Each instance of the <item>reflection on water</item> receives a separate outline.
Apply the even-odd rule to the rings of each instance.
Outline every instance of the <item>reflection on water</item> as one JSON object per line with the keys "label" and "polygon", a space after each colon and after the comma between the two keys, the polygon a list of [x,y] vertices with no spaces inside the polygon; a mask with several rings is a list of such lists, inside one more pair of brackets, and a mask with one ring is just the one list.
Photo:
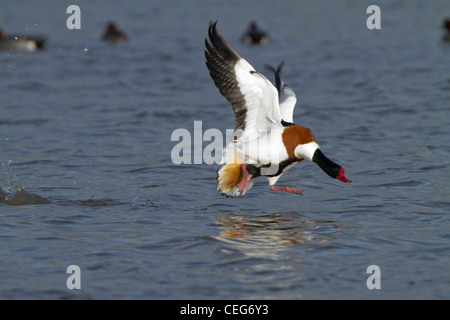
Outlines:
{"label": "reflection on water", "polygon": [[244,214],[229,214],[225,216],[221,216],[217,218],[217,223],[222,230],[216,238],[217,239],[240,249],[277,248],[284,248],[290,246],[325,242],[326,240],[318,236],[314,231],[320,228],[321,224],[311,220],[303,220],[299,219],[298,215],[287,213],[274,213],[257,216]]}

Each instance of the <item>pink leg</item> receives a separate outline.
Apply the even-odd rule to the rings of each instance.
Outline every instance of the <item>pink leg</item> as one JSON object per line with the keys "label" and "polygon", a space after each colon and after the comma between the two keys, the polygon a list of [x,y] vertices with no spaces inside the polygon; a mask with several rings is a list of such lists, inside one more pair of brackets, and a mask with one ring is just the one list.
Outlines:
{"label": "pink leg", "polygon": [[239,192],[242,194],[244,192],[248,185],[252,177],[248,172],[246,168],[246,164],[245,163],[240,165],[244,173],[244,177],[242,181],[238,184]]}
{"label": "pink leg", "polygon": [[273,185],[271,185],[269,186],[270,190],[275,191],[279,191],[291,193],[298,194],[298,195],[302,195],[302,190],[289,187],[277,187]]}

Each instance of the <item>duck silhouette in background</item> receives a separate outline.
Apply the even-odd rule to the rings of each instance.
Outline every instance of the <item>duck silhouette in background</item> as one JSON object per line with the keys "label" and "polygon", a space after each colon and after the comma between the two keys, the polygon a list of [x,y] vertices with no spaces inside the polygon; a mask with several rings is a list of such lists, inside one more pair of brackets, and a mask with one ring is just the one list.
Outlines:
{"label": "duck silhouette in background", "polygon": [[37,36],[15,35],[8,35],[4,34],[0,28],[0,50],[16,50],[35,51],[43,48],[46,38],[42,36]]}
{"label": "duck silhouette in background", "polygon": [[270,40],[266,32],[260,29],[255,21],[252,21],[249,26],[247,31],[246,32],[242,37],[242,41],[246,44],[251,45],[265,45],[269,44]]}
{"label": "duck silhouette in background", "polygon": [[112,22],[109,22],[102,36],[102,40],[108,42],[115,43],[122,42],[126,42],[128,41],[128,37],[121,31],[117,28],[116,24]]}
{"label": "duck silhouette in background", "polygon": [[446,33],[445,33],[443,37],[443,41],[445,41],[450,42],[450,19],[448,18],[447,18],[444,20],[443,27],[444,28]]}

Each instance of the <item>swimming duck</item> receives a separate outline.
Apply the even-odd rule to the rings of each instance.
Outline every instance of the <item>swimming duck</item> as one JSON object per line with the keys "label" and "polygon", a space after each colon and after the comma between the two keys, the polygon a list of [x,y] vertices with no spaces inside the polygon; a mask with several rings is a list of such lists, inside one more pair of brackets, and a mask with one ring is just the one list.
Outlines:
{"label": "swimming duck", "polygon": [[114,23],[110,22],[107,26],[102,36],[102,40],[108,42],[116,43],[119,42],[124,42],[128,41],[128,37],[122,32],[120,31]]}
{"label": "swimming duck", "polygon": [[449,41],[450,43],[450,18],[449,20],[448,18],[444,20],[443,27],[446,31],[446,32],[443,37],[444,42],[445,41]]}
{"label": "swimming duck", "polygon": [[38,36],[13,35],[5,35],[0,28],[0,50],[19,50],[34,51],[43,48],[44,44],[46,40],[44,37]]}
{"label": "swimming duck", "polygon": [[242,38],[242,41],[246,44],[256,44],[267,45],[270,41],[270,40],[266,32],[262,31],[257,25],[256,22],[252,21],[249,26],[248,29]]}
{"label": "swimming duck", "polygon": [[233,138],[224,149],[217,173],[217,190],[227,197],[243,196],[251,187],[253,183],[252,179],[264,175],[268,180],[270,190],[285,192],[302,195],[302,190],[285,186],[274,186],[284,172],[305,159],[316,164],[328,175],[345,183],[352,182],[345,177],[344,168],[327,158],[321,150],[318,143],[310,129],[301,126],[293,123],[293,111],[297,100],[294,91],[283,82],[281,78],[282,63],[277,69],[271,68],[275,73],[276,87],[263,75],[255,70],[249,63],[236,52],[216,30],[216,23],[210,24],[208,32],[209,40],[205,38],[205,49],[206,65],[212,79],[222,95],[230,102],[235,114],[235,127]]}

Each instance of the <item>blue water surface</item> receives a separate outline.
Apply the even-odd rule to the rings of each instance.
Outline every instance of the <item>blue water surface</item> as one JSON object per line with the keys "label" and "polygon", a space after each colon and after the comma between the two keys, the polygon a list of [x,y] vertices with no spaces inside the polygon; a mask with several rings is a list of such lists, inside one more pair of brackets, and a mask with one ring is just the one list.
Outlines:
{"label": "blue water surface", "polygon": [[[43,1],[12,1],[2,4],[0,23],[5,33],[36,34],[48,36],[46,47],[37,53],[0,51],[0,186],[0,299],[450,299],[450,225],[450,44],[442,42],[442,21],[450,12],[448,1],[376,1],[381,10],[381,30],[369,30],[366,26],[368,1],[258,1],[258,5],[250,1],[76,1],[81,10],[81,30],[69,30],[66,26],[68,1],[47,0]],[[172,131],[182,128],[194,133],[194,121],[202,121],[202,132],[214,127],[223,131],[233,128],[234,116],[231,107],[214,86],[205,65],[204,42],[210,20],[218,20],[218,30],[238,52],[259,71],[272,78],[263,65],[284,62],[283,78],[297,93],[298,102],[293,120],[311,129],[326,155],[344,167],[351,184],[344,184],[325,175],[316,165],[305,161],[288,171],[277,183],[303,189],[304,196],[271,192],[264,177],[256,179],[253,188],[242,198],[224,198],[215,189],[216,165],[192,163],[199,150],[192,150],[191,163],[174,165],[170,153],[178,141],[171,141]],[[271,42],[266,46],[246,46],[239,40],[252,19],[270,34]],[[125,44],[109,44],[99,40],[108,21],[114,21],[131,39]],[[72,264],[81,269],[81,289],[67,289],[67,269]],[[368,289],[368,266],[379,266],[381,289]],[[212,142],[203,140],[203,149]]]}

